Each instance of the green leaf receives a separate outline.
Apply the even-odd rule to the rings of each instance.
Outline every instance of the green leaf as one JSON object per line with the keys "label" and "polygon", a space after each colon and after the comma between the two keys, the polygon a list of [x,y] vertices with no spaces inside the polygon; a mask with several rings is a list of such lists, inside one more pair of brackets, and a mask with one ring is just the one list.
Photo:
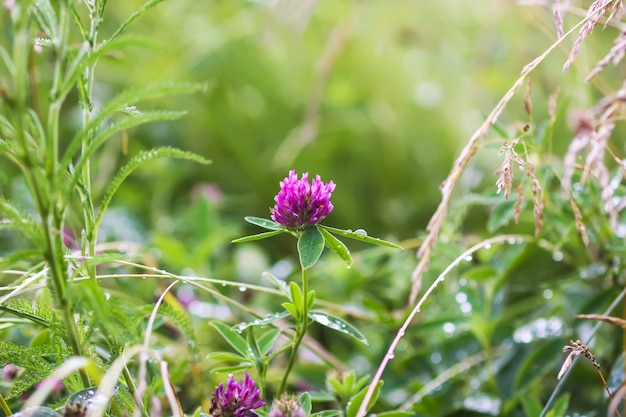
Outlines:
{"label": "green leaf", "polygon": [[317,227],[308,227],[299,238],[297,245],[302,269],[308,269],[314,265],[320,257],[325,245],[323,236]]}
{"label": "green leaf", "polygon": [[277,231],[265,232],[259,234],[251,235],[235,239],[230,242],[232,243],[241,243],[260,240],[275,236],[279,234],[281,234],[285,232],[285,230],[275,230]]}
{"label": "green leaf", "polygon": [[368,341],[362,333],[349,323],[340,318],[327,313],[317,311],[313,311],[308,314],[310,318],[319,324],[342,333],[352,336],[363,344],[368,345]]}
{"label": "green leaf", "polygon": [[390,412],[385,412],[377,414],[376,413],[376,417],[410,417],[415,415],[416,414],[412,412],[400,411],[388,411]]}
{"label": "green leaf", "polygon": [[189,160],[205,164],[210,162],[208,160],[196,154],[169,147],[163,147],[147,151],[141,152],[130,160],[124,167],[120,169],[115,177],[107,189],[101,202],[96,219],[94,229],[97,230],[105,212],[113,196],[125,179],[137,168],[142,164],[148,161],[163,157],[183,159]]}
{"label": "green leaf", "polygon": [[18,207],[12,202],[0,196],[0,215],[4,215],[12,223],[8,224],[3,222],[3,228],[12,228],[19,231],[32,243],[36,246],[40,247],[44,247],[44,237],[41,225],[35,221],[23,210]]}
{"label": "green leaf", "polygon": [[[358,393],[348,402],[346,416],[349,417],[356,417],[358,410],[362,403],[368,390],[369,386],[366,386]],[[372,397],[369,403],[366,408],[366,411],[369,411],[371,407],[375,404],[378,398],[383,381],[378,381]]]}
{"label": "green leaf", "polygon": [[306,416],[309,416],[312,408],[311,399],[310,395],[306,392],[303,392],[298,399],[299,402],[302,409],[305,413]]}
{"label": "green leaf", "polygon": [[56,412],[49,407],[41,406],[35,406],[37,407],[32,407],[12,415],[14,417],[61,417],[61,415]]}
{"label": "green leaf", "polygon": [[[186,83],[166,83],[164,84],[152,85],[145,87],[128,89],[112,99],[91,119],[90,123],[86,126],[73,137],[68,146],[60,163],[62,171],[68,169],[72,161],[81,149],[83,140],[93,141],[93,132],[100,130],[102,123],[113,115],[121,112],[130,105],[134,105],[147,100],[159,98],[165,96],[196,93],[207,89],[207,85]],[[163,120],[163,116],[169,115],[174,116],[171,112],[145,112],[138,116],[126,118],[129,120],[135,119],[136,123],[142,117],[141,122],[147,122],[157,120]],[[90,144],[88,149],[82,157],[90,158],[94,150]],[[124,130],[125,125],[121,125],[116,122],[117,131]],[[112,126],[106,129],[109,135],[115,133]],[[101,137],[102,132],[98,132],[98,137]]]}
{"label": "green leaf", "polygon": [[294,304],[286,302],[281,304],[296,320],[299,320],[300,318],[300,313],[297,309]]}
{"label": "green leaf", "polygon": [[271,329],[258,338],[258,344],[261,355],[265,356],[269,353],[273,346],[281,331],[280,329]]}
{"label": "green leaf", "polygon": [[[159,121],[172,120],[180,118],[186,114],[185,112],[176,112],[170,111],[166,112],[160,111],[148,112],[143,113],[139,116],[128,117],[116,122],[101,130],[89,140],[89,144],[78,160],[74,169],[73,177],[66,189],[66,195],[69,195],[76,185],[85,165],[93,156],[93,155],[108,138],[115,134],[135,126],[155,121]],[[174,148],[164,147],[163,149],[176,149]],[[61,163],[69,163],[70,161],[64,161]],[[144,152],[142,153],[154,152],[152,151]]]}
{"label": "green leaf", "polygon": [[[90,387],[77,392],[69,396],[66,402],[66,405],[71,404],[79,404],[88,408],[93,406],[98,407],[103,405],[107,403],[109,399],[104,396],[97,396],[96,394],[98,387]],[[117,392],[117,386],[114,391]]]}
{"label": "green leaf", "polygon": [[398,249],[403,249],[402,247],[396,244],[380,239],[368,236],[364,230],[360,229],[356,230],[357,231],[339,229],[323,225],[320,224],[316,227],[321,228],[338,235],[376,245],[390,247]]}
{"label": "green leaf", "polygon": [[250,358],[250,351],[246,342],[244,338],[239,335],[228,326],[223,323],[219,322],[210,322],[209,324],[217,330],[232,347],[244,357]]}
{"label": "green leaf", "polygon": [[487,231],[491,232],[495,232],[500,228],[509,224],[512,219],[514,218],[516,201],[514,200],[506,200],[494,208],[488,220],[487,225]]}
{"label": "green leaf", "polygon": [[285,281],[279,279],[270,273],[268,272],[263,272],[262,275],[265,278],[271,281],[276,287],[278,289],[288,298],[290,294],[287,288]]}
{"label": "green leaf", "polygon": [[125,20],[110,37],[107,41],[112,41],[123,33],[130,24],[148,10],[155,6],[164,1],[165,0],[150,0],[145,3]]}
{"label": "green leaf", "polygon": [[324,228],[320,226],[319,230],[323,235],[326,247],[327,247],[343,260],[348,266],[352,265],[352,259],[349,251],[345,244],[338,239]]}
{"label": "green leaf", "polygon": [[247,222],[269,230],[288,230],[284,226],[272,220],[256,217],[248,216],[243,218]]}
{"label": "green leaf", "polygon": [[546,415],[549,417],[563,417],[567,411],[570,399],[570,394],[564,394],[558,399],[554,405],[553,409]]}
{"label": "green leaf", "polygon": [[297,283],[293,282],[291,282],[289,287],[290,289],[291,296],[291,300],[294,305],[298,311],[303,311],[304,304],[303,301],[303,295],[301,290]]}
{"label": "green leaf", "polygon": [[39,0],[33,10],[38,24],[46,35],[51,38],[55,45],[60,45],[63,39],[59,39],[59,22],[54,8],[49,0]]}
{"label": "green leaf", "polygon": [[342,413],[338,410],[325,410],[323,411],[312,414],[311,413],[311,417],[334,417],[339,415]]}
{"label": "green leaf", "polygon": [[244,364],[236,366],[224,367],[212,369],[211,372],[217,374],[221,374],[226,373],[231,374],[246,370],[247,370],[253,367],[253,366],[252,362],[248,364]]}
{"label": "green leaf", "polygon": [[237,333],[241,333],[246,329],[250,327],[257,326],[266,326],[276,321],[284,318],[288,316],[288,312],[281,312],[279,313],[271,314],[266,316],[262,319],[257,319],[251,322],[246,322],[240,323],[232,327]]}
{"label": "green leaf", "polygon": [[207,355],[206,358],[208,359],[224,361],[243,362],[249,362],[249,358],[243,357],[243,356],[228,352],[214,352]]}
{"label": "green leaf", "polygon": [[530,416],[537,416],[541,415],[542,409],[541,403],[539,401],[536,397],[530,394],[526,394],[521,396],[521,401],[523,410],[525,415]]}

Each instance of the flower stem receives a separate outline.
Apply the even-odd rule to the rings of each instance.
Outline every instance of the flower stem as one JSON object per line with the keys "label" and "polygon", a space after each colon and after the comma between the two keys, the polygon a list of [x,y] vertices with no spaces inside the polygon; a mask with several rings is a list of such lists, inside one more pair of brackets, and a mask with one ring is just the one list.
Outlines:
{"label": "flower stem", "polygon": [[308,325],[308,315],[309,311],[308,294],[308,269],[302,269],[302,293],[303,298],[302,303],[303,303],[301,321],[297,324],[296,331],[289,361],[285,374],[278,390],[277,397],[281,396],[285,389],[288,377],[294,365],[298,349],[306,333]]}
{"label": "flower stem", "polygon": [[13,414],[10,408],[2,396],[1,394],[0,396],[0,409],[8,416],[14,415]]}

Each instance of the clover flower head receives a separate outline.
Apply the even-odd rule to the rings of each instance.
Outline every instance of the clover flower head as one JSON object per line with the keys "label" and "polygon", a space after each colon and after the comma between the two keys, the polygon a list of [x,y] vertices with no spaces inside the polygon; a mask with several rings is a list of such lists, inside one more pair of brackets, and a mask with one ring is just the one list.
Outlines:
{"label": "clover flower head", "polygon": [[293,396],[289,396],[283,395],[283,396],[274,400],[272,404],[272,407],[269,413],[269,417],[306,417],[306,413],[303,409],[297,398]]}
{"label": "clover flower head", "polygon": [[316,224],[323,220],[326,216],[332,212],[333,208],[330,198],[335,188],[335,184],[331,181],[327,184],[323,183],[319,175],[309,184],[308,177],[308,173],[304,173],[300,180],[294,170],[291,170],[286,178],[280,182],[281,189],[274,199],[276,204],[271,210],[271,216],[273,220],[290,229],[303,229]]}
{"label": "clover flower head", "polygon": [[211,402],[210,412],[213,417],[255,417],[256,415],[253,410],[262,406],[266,403],[260,397],[260,392],[255,383],[250,377],[248,373],[246,373],[244,381],[240,383],[235,381],[232,375],[228,379],[225,387],[223,382],[219,385],[213,394]]}

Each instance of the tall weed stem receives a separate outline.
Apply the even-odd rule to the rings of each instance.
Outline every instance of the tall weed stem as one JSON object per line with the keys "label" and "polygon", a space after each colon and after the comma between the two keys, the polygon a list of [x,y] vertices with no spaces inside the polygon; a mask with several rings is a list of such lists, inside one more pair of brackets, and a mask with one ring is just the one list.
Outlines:
{"label": "tall weed stem", "polygon": [[[30,34],[30,12],[32,4],[28,1],[23,3],[16,24],[13,51],[13,61],[15,65],[16,109],[15,122],[17,139],[23,153],[24,173],[43,227],[44,248],[44,256],[49,268],[51,286],[55,300],[58,305],[67,334],[68,342],[74,355],[81,356],[82,352],[80,346],[79,335],[69,301],[66,297],[67,275],[65,271],[62,244],[62,214],[58,211],[61,195],[54,190],[56,176],[52,173],[57,169],[57,149],[60,103],[61,99],[56,96],[48,115],[48,134],[47,142],[52,144],[44,155],[45,161],[38,161],[37,150],[32,148],[26,136],[27,94],[30,89],[28,63],[31,49]],[[54,78],[55,86],[60,77],[59,73],[62,67],[59,56],[56,61]],[[68,18],[61,18],[59,23],[64,26],[60,32],[67,34]],[[80,372],[83,385],[88,386],[89,380],[85,372]],[[67,6],[62,2],[60,6],[62,16]],[[56,53],[60,56],[64,49],[60,46]],[[58,40],[59,44],[65,43],[68,39],[62,38]],[[47,175],[41,166],[47,167]],[[46,183],[48,175],[51,181]]]}

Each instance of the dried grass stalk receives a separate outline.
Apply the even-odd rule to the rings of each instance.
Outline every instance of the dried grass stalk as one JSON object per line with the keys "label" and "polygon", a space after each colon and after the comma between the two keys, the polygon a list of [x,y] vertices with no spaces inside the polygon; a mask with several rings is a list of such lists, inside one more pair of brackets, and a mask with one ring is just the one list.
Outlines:
{"label": "dried grass stalk", "polygon": [[605,68],[610,62],[614,65],[618,65],[623,59],[626,51],[626,32],[622,32],[614,41],[614,45],[611,49],[603,59],[599,61],[595,68],[589,73],[585,80],[587,82],[588,82]]}
{"label": "dried grass stalk", "polygon": [[587,233],[586,228],[583,222],[581,211],[575,202],[571,197],[570,199],[570,204],[574,214],[575,218],[575,222],[577,230],[578,231],[585,246],[589,246],[589,239]]}
{"label": "dried grass stalk", "polygon": [[581,45],[583,41],[593,30],[604,16],[609,15],[605,21],[605,25],[609,23],[619,13],[623,12],[623,7],[622,0],[595,0],[590,6],[587,12],[587,20],[580,30],[579,34],[569,55],[568,58],[563,67],[564,72],[570,67],[579,51]]}

